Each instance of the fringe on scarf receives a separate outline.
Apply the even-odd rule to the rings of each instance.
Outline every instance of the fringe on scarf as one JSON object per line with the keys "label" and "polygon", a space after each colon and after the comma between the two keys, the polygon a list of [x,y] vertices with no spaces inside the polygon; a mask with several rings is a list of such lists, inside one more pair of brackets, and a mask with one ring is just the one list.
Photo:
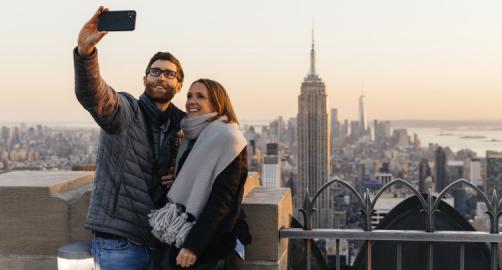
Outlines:
{"label": "fringe on scarf", "polygon": [[187,221],[188,215],[179,207],[174,203],[168,202],[164,207],[157,210],[154,210],[148,215],[149,219],[149,223],[152,228],[152,234],[162,242],[173,245],[174,243],[177,248],[181,248],[181,247],[189,232],[195,222],[191,222]]}

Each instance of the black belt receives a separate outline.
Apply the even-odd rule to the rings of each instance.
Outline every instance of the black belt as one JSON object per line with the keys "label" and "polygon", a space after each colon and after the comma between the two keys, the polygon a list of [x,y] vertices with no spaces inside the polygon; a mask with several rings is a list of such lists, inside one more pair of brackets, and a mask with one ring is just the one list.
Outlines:
{"label": "black belt", "polygon": [[93,234],[97,237],[109,239],[124,239],[126,238],[122,237],[112,234],[103,232],[96,231],[93,231]]}
{"label": "black belt", "polygon": [[108,239],[124,239],[133,243],[140,246],[145,246],[151,249],[156,249],[159,248],[155,246],[145,245],[138,243],[135,242],[127,238],[123,237],[108,233],[96,231],[93,231],[93,235],[96,237],[98,237]]}

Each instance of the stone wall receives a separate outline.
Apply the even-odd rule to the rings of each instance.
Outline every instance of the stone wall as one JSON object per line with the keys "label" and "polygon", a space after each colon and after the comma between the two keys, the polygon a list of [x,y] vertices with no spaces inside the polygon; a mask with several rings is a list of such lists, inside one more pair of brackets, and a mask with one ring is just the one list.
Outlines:
{"label": "stone wall", "polygon": [[0,269],[55,269],[57,249],[63,245],[77,241],[84,242],[90,242],[90,233],[84,229],[83,225],[87,211],[92,185],[93,173],[85,172],[38,172],[13,172],[0,175],[0,211],[1,215],[0,230]]}

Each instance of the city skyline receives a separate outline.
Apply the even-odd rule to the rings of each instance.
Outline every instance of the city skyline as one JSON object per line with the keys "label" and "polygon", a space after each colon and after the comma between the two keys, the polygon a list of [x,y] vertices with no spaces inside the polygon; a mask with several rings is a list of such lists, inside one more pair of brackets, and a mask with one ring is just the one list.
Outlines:
{"label": "city skyline", "polygon": [[[124,33],[111,33],[98,45],[102,74],[106,81],[118,90],[125,90],[138,97],[142,91],[142,76],[148,59],[158,50],[170,50],[181,60],[187,74],[186,81],[181,93],[173,102],[182,107],[190,82],[202,76],[219,80],[229,91],[240,119],[249,120],[272,119],[280,115],[288,118],[296,115],[296,92],[307,69],[310,31],[314,19],[318,57],[317,68],[322,74],[328,90],[330,108],[339,108],[339,119],[358,119],[357,98],[363,83],[366,99],[366,114],[369,119],[415,119],[436,120],[501,119],[502,111],[497,101],[502,98],[502,81],[496,72],[502,68],[502,30],[498,26],[502,21],[498,13],[502,6],[499,1],[484,1],[482,5],[476,1],[407,1],[387,0],[375,2],[338,1],[255,1],[251,3],[237,3],[230,1],[188,1],[173,3],[162,1],[139,2],[114,0],[105,3],[111,10],[134,9],[138,12],[136,31]],[[78,104],[73,93],[73,71],[71,51],[81,27],[102,2],[96,1],[69,2],[65,1],[40,2],[31,0],[6,4],[8,12],[1,17],[3,42],[0,52],[2,78],[0,85],[2,91],[0,122],[92,122],[91,118]]]}

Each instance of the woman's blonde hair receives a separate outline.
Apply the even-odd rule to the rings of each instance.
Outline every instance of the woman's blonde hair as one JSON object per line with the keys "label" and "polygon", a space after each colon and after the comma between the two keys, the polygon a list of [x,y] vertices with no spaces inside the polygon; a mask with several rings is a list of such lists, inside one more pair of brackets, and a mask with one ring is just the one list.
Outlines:
{"label": "woman's blonde hair", "polygon": [[229,97],[224,87],[219,83],[213,80],[209,79],[202,78],[193,82],[192,85],[196,83],[200,83],[204,85],[208,90],[209,100],[216,109],[217,117],[224,116],[226,115],[228,118],[228,123],[233,123],[240,124],[235,113]]}

